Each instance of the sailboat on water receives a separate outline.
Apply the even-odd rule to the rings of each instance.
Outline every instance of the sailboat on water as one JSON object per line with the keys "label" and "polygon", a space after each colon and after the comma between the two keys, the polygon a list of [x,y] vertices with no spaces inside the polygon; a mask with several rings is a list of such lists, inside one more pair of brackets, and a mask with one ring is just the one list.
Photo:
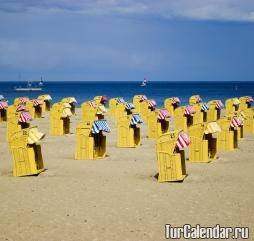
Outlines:
{"label": "sailboat on water", "polygon": [[41,76],[41,79],[37,87],[37,84],[36,86],[32,86],[32,84],[29,80],[27,83],[27,86],[25,87],[14,87],[14,90],[19,92],[22,91],[42,91],[43,81]]}
{"label": "sailboat on water", "polygon": [[145,76],[140,86],[144,87],[145,86],[147,85],[147,80]]}

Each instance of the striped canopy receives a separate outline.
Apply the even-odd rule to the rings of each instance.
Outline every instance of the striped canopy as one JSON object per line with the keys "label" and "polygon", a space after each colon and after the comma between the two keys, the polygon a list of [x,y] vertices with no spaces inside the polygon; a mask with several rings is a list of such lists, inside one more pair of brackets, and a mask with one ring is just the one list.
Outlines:
{"label": "striped canopy", "polygon": [[130,122],[130,125],[136,125],[142,123],[142,120],[139,114],[133,114]]}
{"label": "striped canopy", "polygon": [[196,112],[193,106],[186,106],[185,109],[184,114],[187,115],[191,115],[195,113]]}
{"label": "striped canopy", "polygon": [[20,97],[20,103],[23,104],[24,104],[29,101],[29,98],[27,97]]}
{"label": "striped canopy", "polygon": [[172,103],[173,105],[176,104],[180,103],[180,99],[177,97],[172,97]]}
{"label": "striped canopy", "polygon": [[97,105],[97,104],[95,100],[91,100],[89,101],[88,101],[91,107],[96,107]]}
{"label": "striped canopy", "polygon": [[108,132],[110,132],[110,129],[108,125],[106,120],[97,120],[93,122],[92,128],[91,130],[92,134],[97,134],[101,131]]}
{"label": "striped canopy", "polygon": [[26,106],[25,105],[20,103],[21,104],[18,104],[16,111],[21,111],[26,110]]}
{"label": "striped canopy", "polygon": [[207,112],[209,109],[209,107],[207,103],[203,103],[201,107],[201,109],[203,112]]}
{"label": "striped canopy", "polygon": [[230,126],[234,128],[240,126],[244,125],[243,124],[243,121],[239,118],[237,117],[233,117],[232,121],[231,122]]}
{"label": "striped canopy", "polygon": [[219,125],[215,122],[211,122],[209,123],[208,123],[205,131],[203,132],[206,134],[210,134],[210,133],[212,134],[217,132],[221,132],[221,129]]}
{"label": "striped canopy", "polygon": [[140,101],[147,100],[147,97],[145,95],[141,95],[140,97]]}
{"label": "striped canopy", "polygon": [[126,101],[122,98],[124,97],[119,97],[116,99],[117,103],[124,103]]}
{"label": "striped canopy", "polygon": [[215,105],[216,108],[220,110],[220,109],[224,108],[224,107],[223,103],[219,100],[218,100]]}
{"label": "striped canopy", "polygon": [[181,131],[179,134],[178,138],[176,142],[176,148],[177,146],[180,150],[186,148],[184,147],[188,147],[191,143],[188,136],[185,132]]}
{"label": "striped canopy", "polygon": [[148,106],[154,108],[157,104],[155,100],[152,99],[148,101]]}
{"label": "striped canopy", "polygon": [[35,99],[34,101],[34,105],[33,103],[34,107],[41,105],[43,105],[43,101],[38,99]]}
{"label": "striped canopy", "polygon": [[45,137],[45,134],[44,133],[40,133],[36,127],[32,127],[34,128],[30,128],[28,134],[28,139],[27,137],[28,144],[33,144],[37,143],[37,142]]}
{"label": "striped canopy", "polygon": [[135,107],[133,103],[126,103],[125,109],[128,110],[134,109]]}
{"label": "striped canopy", "polygon": [[168,111],[169,110],[163,109],[161,109],[158,114],[158,117],[156,117],[160,120],[163,120],[169,117],[170,117],[170,115]]}
{"label": "striped canopy", "polygon": [[247,103],[252,102],[254,101],[252,97],[253,96],[246,96],[246,101]]}
{"label": "striped canopy", "polygon": [[7,109],[8,107],[8,105],[7,101],[0,101],[0,109]]}
{"label": "striped canopy", "polygon": [[31,113],[30,115],[29,111],[22,111],[18,120],[18,121],[22,123],[26,123],[32,120]]}

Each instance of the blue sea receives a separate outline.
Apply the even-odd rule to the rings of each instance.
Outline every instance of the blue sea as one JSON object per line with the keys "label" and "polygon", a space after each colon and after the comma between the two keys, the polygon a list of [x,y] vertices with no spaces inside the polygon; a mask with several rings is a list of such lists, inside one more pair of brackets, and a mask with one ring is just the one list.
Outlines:
{"label": "blue sea", "polygon": [[67,81],[63,82],[44,82],[43,91],[37,92],[16,92],[14,89],[15,86],[19,86],[26,87],[26,82],[1,82],[0,89],[0,95],[3,95],[9,102],[9,104],[13,103],[14,98],[21,96],[26,96],[30,98],[35,98],[39,95],[46,94],[50,94],[52,98],[52,103],[57,102],[65,97],[72,96],[76,98],[78,102],[77,106],[80,106],[82,102],[92,99],[97,95],[105,95],[109,98],[116,97],[123,97],[126,101],[131,102],[134,95],[141,94],[145,95],[150,99],[154,99],[157,103],[157,107],[162,107],[164,100],[169,97],[176,96],[180,98],[182,106],[188,104],[188,100],[191,95],[195,95],[197,94],[201,96],[202,100],[206,102],[213,99],[219,99],[224,102],[227,98],[234,97],[238,97],[246,95],[254,96],[254,82],[171,82],[158,82],[160,81],[149,82],[147,86],[143,87],[140,86],[140,82],[121,82],[123,81],[115,82],[110,82],[106,81],[98,82],[82,82]]}

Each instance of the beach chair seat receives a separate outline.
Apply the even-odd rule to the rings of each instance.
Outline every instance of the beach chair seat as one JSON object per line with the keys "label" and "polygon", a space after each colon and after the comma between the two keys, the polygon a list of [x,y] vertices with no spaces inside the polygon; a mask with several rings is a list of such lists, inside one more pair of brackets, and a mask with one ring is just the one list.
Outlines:
{"label": "beach chair seat", "polygon": [[138,113],[142,112],[141,111],[141,103],[145,100],[147,100],[147,97],[144,95],[135,95],[133,98],[133,103],[135,107],[135,110],[134,108],[133,112]]}
{"label": "beach chair seat", "polygon": [[217,138],[213,134],[217,133],[221,131],[221,129],[217,123],[215,122],[209,122],[211,123],[203,124],[197,124],[192,126],[188,129],[188,133],[190,138],[191,144],[189,150],[189,161],[192,162],[202,162],[207,163],[214,159],[216,159],[217,149]]}
{"label": "beach chair seat", "polygon": [[105,158],[106,154],[106,136],[103,135],[103,132],[110,132],[110,129],[107,124],[106,120],[97,120],[93,121],[83,121],[78,124],[76,130],[76,142],[75,155],[75,159],[80,160],[93,160]]}
{"label": "beach chair seat", "polygon": [[209,122],[216,121],[220,119],[222,114],[221,113],[222,109],[224,108],[224,104],[220,101],[222,100],[212,100],[208,102],[209,110],[207,112],[207,122]]}
{"label": "beach chair seat", "polygon": [[41,146],[37,142],[46,136],[38,131],[37,127],[32,127],[30,128],[26,128],[18,131],[13,134],[9,143],[10,148],[13,160],[13,176],[21,176],[36,175],[40,173],[45,170],[44,167],[42,155],[41,150]]}
{"label": "beach chair seat", "polygon": [[121,116],[119,119],[117,123],[117,147],[124,148],[134,148],[140,145],[140,129],[137,125],[142,123],[142,119],[138,113],[135,113],[131,115]]}
{"label": "beach chair seat", "polygon": [[221,133],[220,131],[217,135],[217,147],[218,151],[232,151],[238,148],[238,139],[237,137],[238,135],[237,131],[238,133],[236,126],[235,128],[231,127],[232,118],[230,117],[223,117],[217,121],[218,124],[221,128]]}
{"label": "beach chair seat", "polygon": [[67,103],[60,102],[53,104],[50,114],[50,129],[49,131],[50,135],[56,136],[60,136],[65,134],[69,134],[70,132],[70,118],[72,115],[71,109],[71,105]]}
{"label": "beach chair seat", "polygon": [[41,106],[42,113],[48,111],[50,111],[50,107],[51,103],[50,102],[52,99],[50,95],[46,94],[45,95],[41,95],[37,97],[38,100],[42,100],[43,102],[43,104]]}
{"label": "beach chair seat", "polygon": [[126,101],[122,98],[124,97],[114,97],[116,98],[111,98],[109,101],[109,115],[115,117],[116,112],[116,108],[119,103],[123,103]]}
{"label": "beach chair seat", "polygon": [[170,116],[169,112],[165,109],[157,109],[149,114],[147,124],[148,122],[148,137],[151,138],[157,139],[158,138],[163,134],[168,132],[169,130],[169,121],[168,119]]}
{"label": "beach chair seat", "polygon": [[175,109],[179,107],[180,105],[180,99],[177,97],[171,97],[164,100],[164,104],[165,110],[166,108],[169,112],[171,116],[174,116]]}
{"label": "beach chair seat", "polygon": [[91,100],[89,101],[83,102],[81,106],[82,120],[86,120],[86,121],[90,120],[91,121],[95,120],[104,119],[104,115],[107,111],[106,107],[105,106],[101,104],[97,104],[95,100]]}
{"label": "beach chair seat", "polygon": [[229,115],[233,114],[233,113],[238,111],[239,109],[240,111],[240,103],[239,99],[235,97],[236,98],[230,98],[225,101],[226,115],[226,116]]}
{"label": "beach chair seat", "polygon": [[186,172],[185,157],[184,148],[188,146],[190,142],[187,135],[182,131],[170,131],[170,132],[163,134],[157,139],[156,146],[156,154],[157,158],[159,175],[158,176],[158,182],[164,182],[183,181],[186,176]]}

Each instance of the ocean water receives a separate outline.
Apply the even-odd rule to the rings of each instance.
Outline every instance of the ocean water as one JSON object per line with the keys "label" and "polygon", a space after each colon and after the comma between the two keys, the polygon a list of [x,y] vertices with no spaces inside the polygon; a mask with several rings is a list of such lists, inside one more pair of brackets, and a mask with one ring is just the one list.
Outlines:
{"label": "ocean water", "polygon": [[105,82],[107,81],[99,82],[78,82],[70,81],[68,82],[44,82],[43,91],[37,92],[16,92],[14,89],[15,86],[26,86],[26,82],[1,82],[0,89],[0,95],[3,95],[9,101],[9,105],[13,103],[14,98],[22,96],[26,96],[30,98],[35,98],[39,95],[46,94],[50,94],[52,98],[52,103],[57,102],[65,97],[72,96],[76,98],[78,102],[77,106],[80,106],[82,102],[92,99],[97,95],[105,95],[109,98],[116,97],[123,97],[126,101],[131,102],[134,95],[141,94],[145,95],[150,99],[154,99],[157,103],[158,108],[163,106],[164,99],[175,96],[179,97],[182,105],[186,105],[190,96],[198,94],[201,96],[202,100],[206,102],[215,99],[219,99],[224,102],[227,98],[234,97],[238,97],[246,95],[254,96],[254,82],[171,82],[149,82],[147,86],[143,87],[140,86],[140,82]]}

